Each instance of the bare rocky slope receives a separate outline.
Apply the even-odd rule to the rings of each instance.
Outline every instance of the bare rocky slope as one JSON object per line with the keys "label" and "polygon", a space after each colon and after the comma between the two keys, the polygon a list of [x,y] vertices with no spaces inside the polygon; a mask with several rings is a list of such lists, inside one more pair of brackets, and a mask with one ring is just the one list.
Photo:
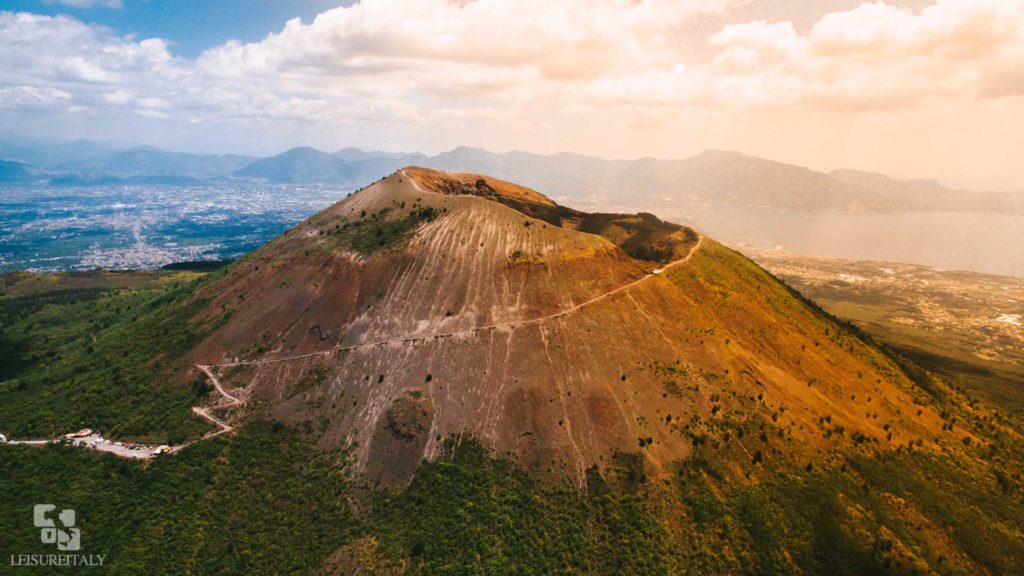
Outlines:
{"label": "bare rocky slope", "polygon": [[[234,418],[256,413],[303,426],[323,446],[352,445],[358,464],[375,482],[405,484],[421,461],[437,457],[445,440],[471,437],[544,476],[567,476],[583,484],[588,468],[606,469],[620,454],[641,452],[647,473],[656,476],[706,443],[722,446],[722,464],[738,474],[770,457],[803,463],[827,460],[852,445],[933,450],[942,437],[959,440],[969,432],[948,430],[925,390],[910,380],[890,358],[853,335],[744,257],[693,231],[646,215],[586,214],[562,207],[535,191],[483,176],[407,168],[370,185],[307,220],[235,265],[195,295],[206,302],[195,319],[228,318],[182,360],[183,380],[204,377],[195,365],[207,366],[232,393],[247,400]],[[755,434],[784,437],[786,449],[763,453]]]}

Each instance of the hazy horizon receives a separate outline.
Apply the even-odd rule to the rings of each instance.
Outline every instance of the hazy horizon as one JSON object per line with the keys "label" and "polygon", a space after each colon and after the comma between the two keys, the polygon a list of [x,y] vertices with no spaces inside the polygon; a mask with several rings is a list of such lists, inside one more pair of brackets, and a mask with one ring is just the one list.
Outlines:
{"label": "hazy horizon", "polygon": [[0,141],[6,136],[15,136],[28,140],[35,139],[41,143],[45,141],[56,144],[77,141],[86,141],[115,150],[125,150],[141,147],[154,147],[168,152],[207,155],[245,155],[257,158],[267,158],[279,155],[297,148],[312,148],[327,153],[334,153],[347,149],[354,149],[370,153],[397,154],[419,154],[430,157],[463,148],[477,149],[496,154],[530,154],[549,157],[564,155],[573,155],[615,162],[628,162],[640,160],[656,160],[669,161],[684,160],[708,152],[736,153],[769,161],[808,169],[825,174],[847,170],[878,174],[902,181],[909,182],[917,181],[934,182],[945,187],[967,191],[1024,192],[1024,185],[1014,187],[986,189],[962,187],[957,186],[930,175],[904,176],[874,171],[857,166],[834,166],[818,167],[789,162],[769,156],[762,156],[748,153],[741,150],[725,148],[706,148],[687,156],[604,156],[592,154],[584,154],[569,150],[560,150],[552,152],[539,152],[532,150],[513,148],[500,150],[491,148],[461,144],[434,152],[411,149],[392,149],[361,146],[356,143],[335,147],[324,148],[307,144],[299,144],[264,154],[246,154],[238,150],[230,149],[207,151],[196,149],[168,147],[132,141],[105,141],[86,137],[70,138],[51,135],[43,135],[35,136],[18,132],[0,132]]}
{"label": "hazy horizon", "polygon": [[497,151],[568,152],[603,158],[686,158],[707,149],[731,150],[823,171],[848,168],[881,173],[900,179],[934,179],[954,188],[1007,190],[1024,188],[1024,165],[1013,152],[1024,148],[1024,134],[1013,128],[1024,123],[1024,79],[1018,65],[1024,52],[1024,3],[1014,0],[954,0],[863,3],[853,0],[767,2],[747,0],[522,3],[377,0],[337,3],[309,0],[283,6],[273,3],[138,2],[131,0],[16,1],[0,14],[0,125],[29,135],[131,141],[172,150],[269,155],[303,144],[332,151],[347,146],[387,151],[416,150],[432,155],[462,145]]}

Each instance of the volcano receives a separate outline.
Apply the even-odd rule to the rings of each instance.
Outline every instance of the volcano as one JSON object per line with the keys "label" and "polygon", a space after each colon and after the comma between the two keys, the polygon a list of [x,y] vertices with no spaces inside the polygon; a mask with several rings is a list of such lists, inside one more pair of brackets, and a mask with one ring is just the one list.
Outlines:
{"label": "volcano", "polygon": [[584,484],[589,470],[606,471],[626,454],[639,455],[645,475],[657,477],[704,445],[718,446],[724,466],[742,475],[772,459],[800,464],[826,460],[854,445],[931,450],[947,430],[927,395],[892,359],[738,253],[692,229],[664,222],[649,214],[590,214],[563,207],[537,191],[481,175],[408,167],[353,193],[236,263],[195,294],[198,321],[220,318],[218,326],[181,360],[184,380],[211,376],[239,402],[226,411],[225,418],[267,417],[304,428],[319,446],[351,446],[357,464],[372,481],[389,486],[407,483],[421,461],[439,458],[445,445],[471,438],[540,475],[566,477]]}

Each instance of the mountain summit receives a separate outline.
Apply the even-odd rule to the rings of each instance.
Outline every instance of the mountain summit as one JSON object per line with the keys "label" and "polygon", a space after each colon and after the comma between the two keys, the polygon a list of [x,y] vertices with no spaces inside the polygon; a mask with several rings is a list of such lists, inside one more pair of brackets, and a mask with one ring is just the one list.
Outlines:
{"label": "mountain summit", "polygon": [[589,214],[562,207],[536,191],[485,176],[409,167],[374,183],[307,220],[240,262],[198,294],[203,306],[198,318],[229,318],[187,356],[187,363],[207,367],[249,410],[311,428],[321,445],[353,445],[357,461],[374,481],[396,484],[407,482],[422,459],[435,459],[446,441],[473,437],[499,453],[508,453],[527,470],[584,481],[588,469],[604,471],[624,454],[641,454],[645,473],[656,476],[707,442],[721,448],[721,458],[742,475],[771,457],[806,464],[858,443],[929,448],[944,433],[942,419],[922,401],[927,397],[887,356],[855,337],[741,255],[688,228],[660,221],[651,215]]}

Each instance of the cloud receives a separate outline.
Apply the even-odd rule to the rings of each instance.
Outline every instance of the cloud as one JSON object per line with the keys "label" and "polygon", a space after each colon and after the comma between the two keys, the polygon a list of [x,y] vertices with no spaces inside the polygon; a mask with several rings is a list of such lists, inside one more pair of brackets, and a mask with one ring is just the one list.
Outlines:
{"label": "cloud", "polygon": [[0,34],[5,40],[0,46],[0,105],[8,108],[29,107],[37,112],[50,105],[54,114],[73,113],[77,115],[132,114],[153,118],[154,110],[152,103],[166,95],[169,109],[188,102],[184,88],[194,75],[190,70],[191,64],[175,58],[168,52],[166,42],[159,39],[136,41],[116,36],[105,28],[87,25],[67,16],[48,17],[29,14],[0,13]]}
{"label": "cloud", "polygon": [[231,66],[238,72],[254,72],[298,66],[309,69],[337,71],[357,71],[372,64],[414,62],[426,65],[437,62],[505,68],[531,67],[544,77],[557,79],[589,77],[626,64],[670,56],[669,35],[681,32],[681,25],[697,14],[720,12],[725,8],[725,0],[562,0],[522,0],[514,3],[501,0],[450,1],[446,0],[373,0],[324,12],[307,26],[296,20],[288,22],[283,31],[254,44],[231,43],[207,52],[199,63],[216,68]]}
{"label": "cloud", "polygon": [[14,86],[12,87],[0,88],[0,108],[24,112],[38,111],[51,112],[64,106],[71,100],[71,93],[52,88],[25,86]]}
{"label": "cloud", "polygon": [[752,103],[798,103],[822,107],[900,107],[919,104],[932,97],[977,97],[1021,95],[1008,63],[1019,60],[1024,44],[1024,3],[1017,0],[940,0],[918,12],[882,2],[866,3],[850,10],[829,13],[816,22],[806,34],[798,34],[789,22],[755,22],[729,25],[709,38],[710,45],[720,50],[714,61],[723,86],[747,85]]}
{"label": "cloud", "polygon": [[[896,110],[1020,97],[1024,92],[1024,3],[1019,0],[939,0],[917,11],[883,1],[828,13],[808,26],[783,19],[730,22],[732,2],[725,0],[365,0],[327,11],[306,23],[296,19],[256,43],[226,42],[190,60],[172,55],[165,40],[125,37],[67,16],[0,13],[0,110],[29,109],[105,120],[130,116],[203,126],[311,126],[360,131],[400,127],[424,133],[463,129],[531,137],[537,126],[629,125],[636,117],[652,128],[699,111],[769,111],[781,108],[814,112]],[[64,0],[67,5],[116,5],[114,1]],[[711,29],[694,42],[695,31]]]}

